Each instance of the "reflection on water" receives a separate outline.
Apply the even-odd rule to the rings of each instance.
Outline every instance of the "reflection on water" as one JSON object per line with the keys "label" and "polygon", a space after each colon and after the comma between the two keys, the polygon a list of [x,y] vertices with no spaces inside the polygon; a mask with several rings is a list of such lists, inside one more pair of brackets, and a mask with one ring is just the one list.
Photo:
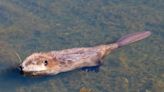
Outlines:
{"label": "reflection on water", "polygon": [[[160,92],[164,91],[164,61],[164,52],[164,23],[163,0],[139,0],[137,1],[131,0],[73,0],[69,1],[65,0],[16,0],[0,0],[0,75],[0,91],[3,92],[43,92],[47,91],[60,92]],[[96,73],[94,72],[86,72],[77,70],[53,76],[33,77],[21,76],[17,67],[20,63],[18,58],[15,54],[15,51],[20,54],[22,59],[34,52],[56,50],[75,47],[90,46],[106,43],[110,43],[115,41],[125,34],[145,30],[149,30],[153,33],[152,36],[147,39],[119,49],[112,53],[111,55],[104,59],[104,64],[100,67],[100,71]]]}

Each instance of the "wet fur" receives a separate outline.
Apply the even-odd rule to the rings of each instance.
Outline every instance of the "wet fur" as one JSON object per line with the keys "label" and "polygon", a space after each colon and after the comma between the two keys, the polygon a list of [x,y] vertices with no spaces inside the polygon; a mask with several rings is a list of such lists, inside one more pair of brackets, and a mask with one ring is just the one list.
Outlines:
{"label": "wet fur", "polygon": [[[75,48],[58,51],[54,51],[41,53],[35,53],[26,58],[22,64],[23,67],[26,67],[26,70],[22,70],[24,71],[24,73],[35,75],[53,74],[57,74],[61,72],[64,72],[72,70],[79,68],[92,66],[96,66],[102,63],[102,59],[113,50],[119,46],[116,44],[111,44],[109,45],[102,45],[94,47],[90,48],[92,47],[84,48],[85,47],[79,48]],[[42,65],[42,63],[46,60],[48,61],[48,65],[46,66],[46,70],[38,71],[27,71],[27,66],[33,65]]]}
{"label": "wet fur", "polygon": [[[151,32],[150,31],[146,31],[144,32],[139,32],[131,34],[129,34],[125,36],[120,39],[115,43],[107,45],[101,45],[93,47],[87,47],[75,48],[63,50],[57,51],[43,52],[39,53],[35,53],[26,58],[21,65],[22,69],[21,70],[25,73],[29,73],[32,75],[44,75],[57,74],[63,72],[70,71],[79,68],[96,66],[102,63],[102,59],[111,52],[119,47],[130,44],[130,43],[141,40],[149,36],[150,36]],[[47,64],[45,64],[45,61],[47,61]]]}

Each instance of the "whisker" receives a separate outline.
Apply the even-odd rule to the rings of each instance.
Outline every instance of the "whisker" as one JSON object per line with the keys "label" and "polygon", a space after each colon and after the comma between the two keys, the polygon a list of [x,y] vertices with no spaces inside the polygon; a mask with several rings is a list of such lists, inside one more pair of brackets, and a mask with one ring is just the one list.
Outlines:
{"label": "whisker", "polygon": [[15,53],[21,63],[22,61],[23,63],[22,59],[21,59],[19,54],[15,51]]}

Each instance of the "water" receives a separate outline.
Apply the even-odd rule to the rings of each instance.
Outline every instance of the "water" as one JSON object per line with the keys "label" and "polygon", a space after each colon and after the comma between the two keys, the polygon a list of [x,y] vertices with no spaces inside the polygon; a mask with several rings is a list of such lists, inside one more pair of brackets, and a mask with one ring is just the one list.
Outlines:
{"label": "water", "polygon": [[[35,0],[0,0],[0,76],[0,92],[76,92],[163,92],[164,90],[164,40],[164,10],[163,0]],[[104,64],[100,67],[100,71],[98,73],[92,72],[86,72],[77,70],[53,76],[41,77],[27,77],[20,75],[18,69],[16,68],[20,62],[15,54],[15,50],[23,59],[34,52],[57,50],[75,47],[92,46],[105,43],[112,43],[122,36],[126,34],[145,30],[149,30],[152,32],[152,36],[144,40],[119,49],[115,51],[104,59]]]}

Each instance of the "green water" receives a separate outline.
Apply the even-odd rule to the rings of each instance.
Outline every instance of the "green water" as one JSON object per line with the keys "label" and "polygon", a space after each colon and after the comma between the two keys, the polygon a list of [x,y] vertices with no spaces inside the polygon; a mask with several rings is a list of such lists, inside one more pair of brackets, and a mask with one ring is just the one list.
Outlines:
{"label": "green water", "polygon": [[[0,92],[164,92],[164,0],[0,0],[0,71]],[[145,30],[149,30],[152,32],[152,36],[144,40],[119,49],[115,51],[104,59],[104,62],[98,73],[92,72],[86,72],[77,70],[53,76],[43,77],[26,77],[19,74],[19,70],[16,68],[20,63],[18,58],[15,54],[15,51],[20,54],[21,58],[23,59],[34,52],[47,51],[78,47],[94,46],[99,44],[110,43],[114,42],[122,36],[126,34]]]}

